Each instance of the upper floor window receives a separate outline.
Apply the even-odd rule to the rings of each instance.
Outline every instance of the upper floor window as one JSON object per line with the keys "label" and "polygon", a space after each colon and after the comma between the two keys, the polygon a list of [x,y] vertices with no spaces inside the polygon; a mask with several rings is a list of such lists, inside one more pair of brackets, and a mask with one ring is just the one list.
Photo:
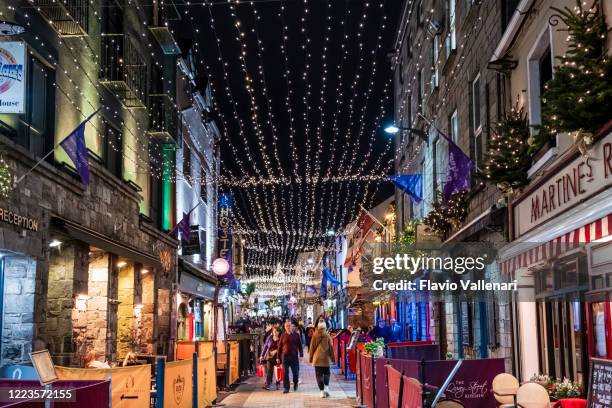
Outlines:
{"label": "upper floor window", "polygon": [[439,74],[438,65],[440,42],[440,35],[436,34],[432,40],[432,48],[431,52],[432,58],[431,64],[432,64],[431,90],[432,94],[439,85]]}
{"label": "upper floor window", "polygon": [[482,130],[481,108],[480,93],[480,73],[475,78],[472,83],[472,98],[473,124],[474,134],[479,134]]}
{"label": "upper floor window", "polygon": [[123,140],[121,132],[105,121],[104,130],[104,157],[103,157],[105,166],[111,173],[120,178],[122,177],[123,142]]}
{"label": "upper floor window", "polygon": [[446,175],[447,161],[447,155],[445,147],[447,142],[441,138],[437,138],[435,142],[434,149],[435,174],[434,181],[434,191],[438,192],[442,191]]}
{"label": "upper floor window", "polygon": [[424,90],[425,86],[423,73],[421,68],[417,73],[418,98],[417,103],[418,101],[418,112],[422,112],[422,107],[424,95]]}
{"label": "upper floor window", "polygon": [[0,131],[10,137],[18,144],[29,150],[35,156],[42,157],[52,149],[54,145],[55,101],[55,93],[53,85],[55,81],[55,71],[50,68],[39,59],[29,53],[27,59],[25,113],[21,114],[0,114]]}
{"label": "upper floor window", "polygon": [[185,143],[183,143],[183,151],[182,149],[183,157],[183,164],[182,168],[184,180],[191,184],[192,180],[191,152],[189,146]]}
{"label": "upper floor window", "polygon": [[452,141],[456,144],[458,144],[458,132],[459,134],[458,125],[458,116],[456,108],[452,113],[449,118],[449,129],[448,134]]}
{"label": "upper floor window", "polygon": [[421,25],[424,23],[425,16],[424,18],[423,7],[423,0],[419,0],[417,5],[416,12],[416,16],[417,22],[420,26]]}
{"label": "upper floor window", "polygon": [[529,54],[528,61],[529,106],[530,123],[533,125],[541,124],[541,98],[546,82],[552,79],[553,71],[553,62],[551,50],[550,35],[548,27],[539,37]]}
{"label": "upper floor window", "polygon": [[448,29],[448,33],[446,39],[446,52],[447,58],[452,52],[456,51],[457,44],[456,41],[456,0],[446,0],[446,9]]}

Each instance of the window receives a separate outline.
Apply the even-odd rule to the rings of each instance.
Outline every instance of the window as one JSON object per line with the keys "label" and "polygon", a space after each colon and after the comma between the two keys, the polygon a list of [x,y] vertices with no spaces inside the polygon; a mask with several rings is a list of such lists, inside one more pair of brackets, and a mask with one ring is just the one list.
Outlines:
{"label": "window", "polygon": [[477,166],[482,159],[483,142],[482,139],[482,119],[481,114],[480,85],[480,74],[478,74],[472,83],[471,92],[471,102],[473,126],[473,135],[474,139],[472,145],[474,149],[471,149],[472,157]]}
{"label": "window", "polygon": [[435,171],[434,190],[438,192],[442,192],[444,181],[445,181],[447,156],[445,147],[446,141],[441,138],[437,138],[434,145],[434,155]]}
{"label": "window", "polygon": [[38,157],[42,157],[54,147],[54,136],[55,96],[53,84],[55,80],[55,71],[48,67],[33,55],[28,54],[27,64],[26,91],[25,113],[20,115],[12,114],[0,114],[0,131],[10,137],[18,144],[22,146]]}
{"label": "window", "polygon": [[502,30],[506,31],[505,30],[509,23],[520,0],[501,0],[501,10],[502,26]]}
{"label": "window", "polygon": [[111,173],[120,178],[121,178],[122,174],[123,143],[121,132],[113,127],[106,121],[104,121],[104,137],[105,141],[104,148],[104,162],[105,166]]}
{"label": "window", "polygon": [[550,33],[547,29],[542,32],[530,53],[528,59],[529,106],[529,117],[531,125],[536,125],[541,124],[541,98],[546,82],[552,78],[553,66],[553,59],[551,51]]}
{"label": "window", "polygon": [[459,134],[458,125],[458,116],[456,108],[452,113],[449,118],[449,131],[448,131],[450,139],[456,144],[458,144],[458,132]]}
{"label": "window", "polygon": [[185,143],[183,143],[183,147],[182,151],[183,155],[183,165],[182,167],[183,177],[185,181],[191,184],[192,183],[191,160],[191,152],[189,146]]}
{"label": "window", "polygon": [[432,66],[431,89],[431,94],[438,88],[439,84],[439,80],[438,61],[439,57],[440,35],[438,34],[433,37],[432,42]]}
{"label": "window", "polygon": [[201,167],[201,171],[200,192],[200,197],[204,203],[208,203],[208,184],[209,182],[207,173],[204,167]]}
{"label": "window", "polygon": [[418,93],[417,91],[418,97],[417,101],[418,105],[418,112],[422,112],[422,108],[424,93],[424,80],[421,68],[417,73],[417,81]]}
{"label": "window", "polygon": [[417,3],[416,13],[417,21],[419,25],[422,25],[424,22],[423,4],[423,0],[419,0],[418,5]]}
{"label": "window", "polygon": [[446,0],[446,9],[448,29],[448,33],[446,39],[446,54],[447,58],[451,53],[456,51],[456,0]]}

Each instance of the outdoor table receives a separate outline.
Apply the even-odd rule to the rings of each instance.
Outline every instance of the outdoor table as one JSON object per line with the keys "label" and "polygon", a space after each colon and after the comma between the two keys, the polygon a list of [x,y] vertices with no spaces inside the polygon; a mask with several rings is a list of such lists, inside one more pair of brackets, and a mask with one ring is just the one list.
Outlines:
{"label": "outdoor table", "polygon": [[516,395],[519,387],[515,387],[511,388],[495,390],[493,391],[494,395],[502,397],[511,396],[513,397],[514,404],[516,405]]}

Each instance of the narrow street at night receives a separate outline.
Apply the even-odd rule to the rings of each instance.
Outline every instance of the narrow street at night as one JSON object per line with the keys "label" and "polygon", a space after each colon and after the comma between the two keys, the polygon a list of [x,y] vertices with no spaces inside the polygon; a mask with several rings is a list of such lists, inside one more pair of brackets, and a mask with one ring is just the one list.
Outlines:
{"label": "narrow street at night", "polygon": [[0,0],[0,408],[612,408],[612,0]]}

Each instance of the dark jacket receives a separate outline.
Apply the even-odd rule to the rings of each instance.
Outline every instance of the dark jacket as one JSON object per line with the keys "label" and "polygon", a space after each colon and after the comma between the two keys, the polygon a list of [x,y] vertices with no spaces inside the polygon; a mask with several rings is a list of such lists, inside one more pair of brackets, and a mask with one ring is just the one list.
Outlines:
{"label": "dark jacket", "polygon": [[397,324],[389,327],[389,342],[397,342],[401,341],[402,334],[402,330],[401,325]]}
{"label": "dark jacket", "polygon": [[280,355],[282,360],[292,361],[296,361],[298,357],[303,357],[303,349],[301,339],[299,333],[295,332],[290,333],[282,333],[280,340]]}

